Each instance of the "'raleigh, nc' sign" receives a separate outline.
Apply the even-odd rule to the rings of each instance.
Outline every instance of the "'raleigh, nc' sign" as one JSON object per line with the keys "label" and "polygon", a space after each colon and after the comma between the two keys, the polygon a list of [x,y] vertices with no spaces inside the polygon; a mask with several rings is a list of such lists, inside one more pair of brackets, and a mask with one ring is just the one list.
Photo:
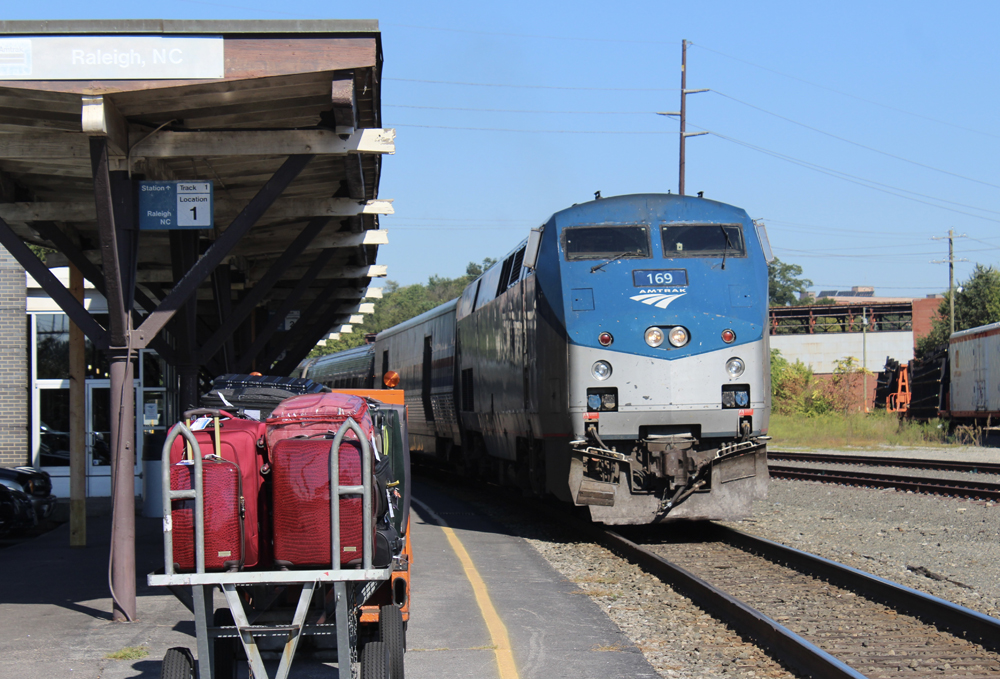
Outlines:
{"label": "'raleigh, nc' sign", "polygon": [[62,80],[203,79],[222,78],[225,74],[223,37],[99,36],[61,36],[57,37],[0,37],[0,80]]}

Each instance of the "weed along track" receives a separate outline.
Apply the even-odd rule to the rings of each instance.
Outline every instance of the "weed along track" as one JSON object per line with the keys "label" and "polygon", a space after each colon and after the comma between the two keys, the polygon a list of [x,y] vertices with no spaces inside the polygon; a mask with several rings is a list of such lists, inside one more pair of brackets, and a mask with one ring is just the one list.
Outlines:
{"label": "weed along track", "polygon": [[1000,621],[833,562],[713,524],[666,538],[635,531],[639,545],[607,530],[600,541],[691,595],[699,605],[767,648],[779,661],[810,677],[1000,677]]}

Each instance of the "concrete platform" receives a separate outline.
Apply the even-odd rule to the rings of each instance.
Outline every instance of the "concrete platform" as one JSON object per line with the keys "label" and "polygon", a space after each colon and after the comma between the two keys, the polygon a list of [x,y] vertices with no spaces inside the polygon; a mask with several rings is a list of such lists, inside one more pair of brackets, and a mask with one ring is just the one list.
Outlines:
{"label": "concrete platform", "polygon": [[[410,679],[438,679],[513,676],[500,673],[496,645],[465,568],[439,522],[447,522],[468,556],[509,639],[509,652],[517,678],[597,678],[657,677],[651,666],[599,607],[547,564],[532,547],[451,498],[418,485],[414,494],[426,508],[414,506],[411,523],[414,560],[412,579],[412,614],[407,633],[406,676]],[[111,521],[105,507],[97,506],[88,523],[89,546],[78,550],[68,547],[68,524],[32,540],[0,549],[0,677],[98,679],[156,679],[164,652],[172,646],[195,647],[193,618],[171,594],[145,586],[145,574],[162,563],[161,521],[137,517],[138,621],[124,624],[110,622],[111,601],[106,583]],[[299,679],[337,677],[335,666],[298,658],[290,675]],[[132,660],[115,660],[105,657],[128,646],[142,646],[149,656]]]}
{"label": "concrete platform", "polygon": [[[487,588],[492,604],[507,630],[518,676],[522,679],[566,677],[591,678],[658,677],[643,656],[602,610],[574,585],[556,571],[524,540],[512,536],[463,504],[418,484],[414,493],[434,514],[415,504],[410,517],[414,543],[413,606],[408,630],[407,679],[499,676],[493,643],[464,569],[437,521],[445,520],[466,549]],[[620,648],[610,652],[601,648]]]}

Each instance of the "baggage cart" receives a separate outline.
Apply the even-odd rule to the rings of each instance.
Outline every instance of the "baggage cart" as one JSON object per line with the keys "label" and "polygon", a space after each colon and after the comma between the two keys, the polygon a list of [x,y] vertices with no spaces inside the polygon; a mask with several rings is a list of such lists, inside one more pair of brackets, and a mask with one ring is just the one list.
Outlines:
{"label": "baggage cart", "polygon": [[[353,418],[342,423],[330,445],[330,507],[331,567],[305,570],[252,570],[225,572],[205,572],[204,502],[202,456],[197,439],[183,422],[174,427],[163,446],[164,569],[148,576],[149,586],[167,586],[194,615],[196,636],[195,654],[188,648],[170,648],[162,661],[161,677],[168,679],[229,679],[236,676],[238,663],[247,662],[252,678],[269,678],[264,659],[279,659],[274,679],[286,679],[302,641],[312,641],[318,658],[336,659],[340,679],[401,679],[405,633],[400,607],[391,603],[380,607],[377,628],[365,623],[361,608],[377,589],[392,578],[397,559],[388,568],[373,568],[373,474],[370,444]],[[340,496],[361,494],[363,505],[363,543],[361,568],[340,567]],[[178,573],[173,562],[172,505],[172,500],[194,501],[195,565],[193,572]],[[180,435],[194,448],[194,490],[170,490],[170,448]],[[348,430],[355,433],[363,448],[362,486],[339,485],[339,448]],[[220,589],[229,607],[214,610],[214,591]]]}

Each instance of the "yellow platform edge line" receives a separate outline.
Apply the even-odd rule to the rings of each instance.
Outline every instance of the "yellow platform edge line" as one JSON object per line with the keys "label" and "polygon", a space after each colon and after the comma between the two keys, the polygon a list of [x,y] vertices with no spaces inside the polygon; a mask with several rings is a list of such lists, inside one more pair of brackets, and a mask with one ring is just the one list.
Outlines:
{"label": "yellow platform edge line", "polygon": [[494,648],[500,679],[519,679],[514,659],[507,629],[493,605],[485,583],[464,546],[453,529],[435,512],[422,502],[414,499],[410,501],[432,516],[442,529],[448,541],[463,567],[467,578],[471,585],[482,616],[488,628]]}

